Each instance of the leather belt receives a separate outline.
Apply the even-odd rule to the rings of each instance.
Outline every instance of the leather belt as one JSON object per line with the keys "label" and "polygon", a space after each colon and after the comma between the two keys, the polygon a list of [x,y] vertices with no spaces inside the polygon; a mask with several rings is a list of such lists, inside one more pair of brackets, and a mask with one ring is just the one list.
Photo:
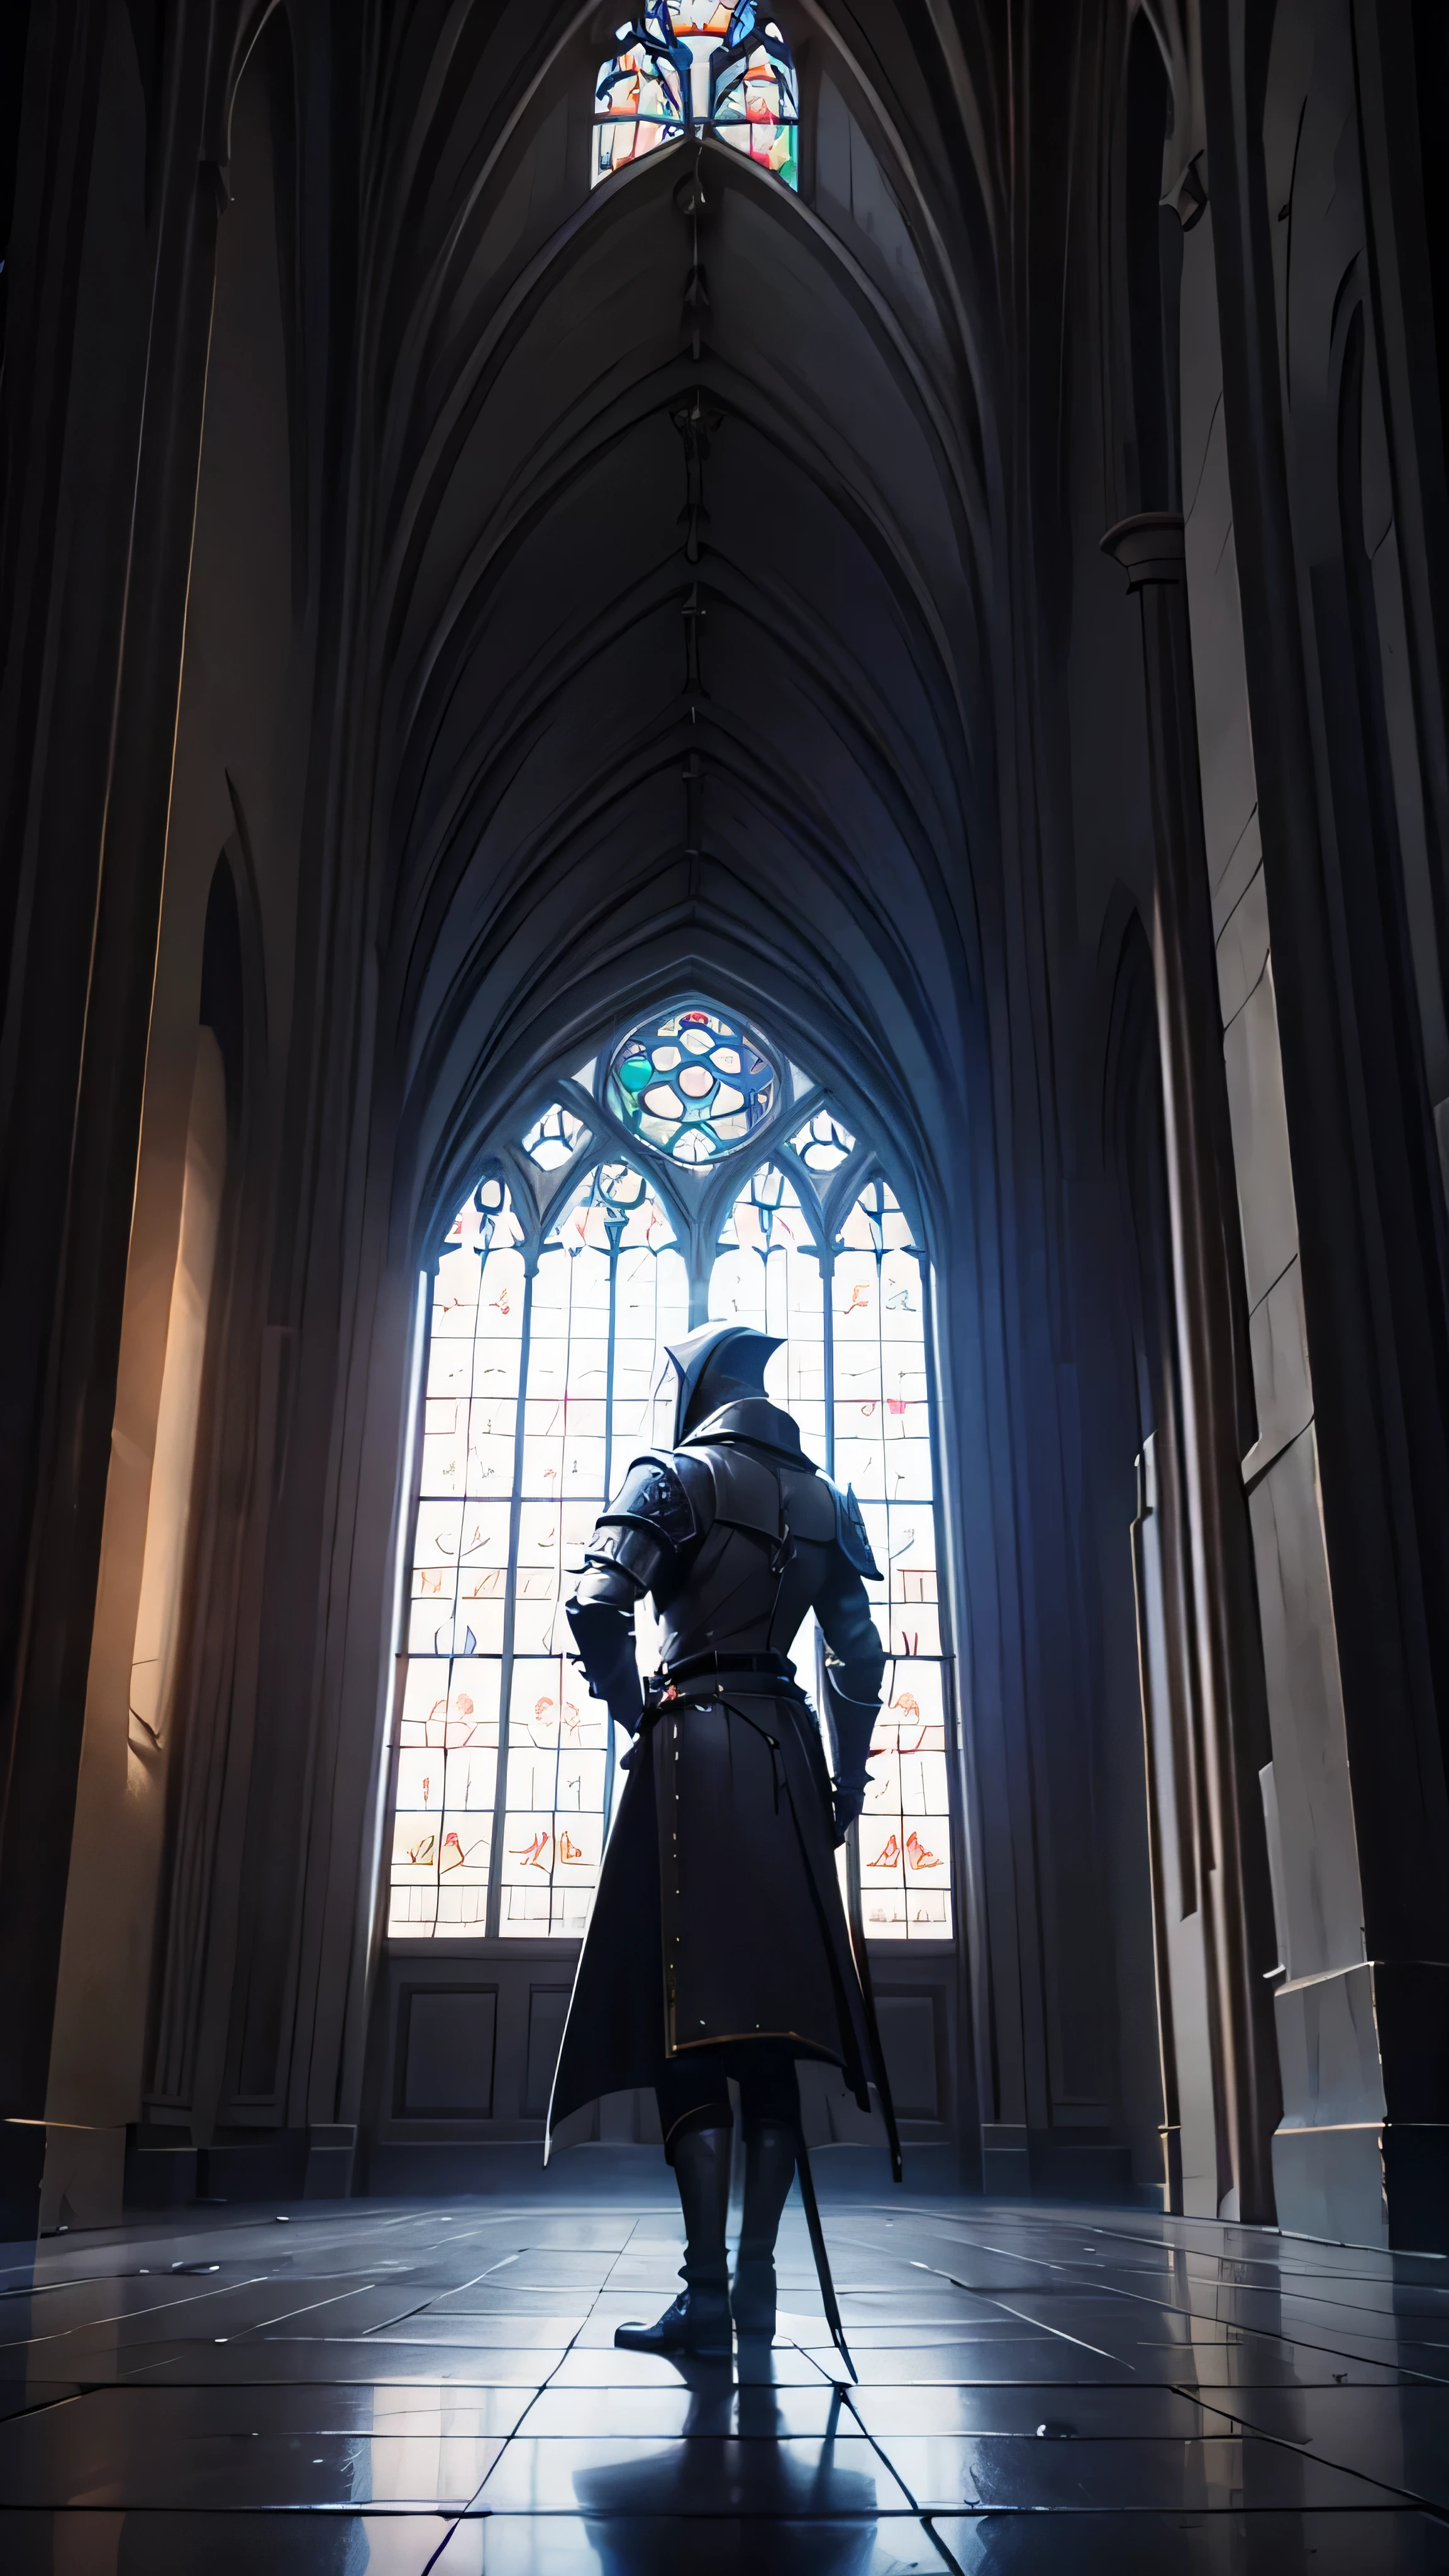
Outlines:
{"label": "leather belt", "polygon": [[662,1664],[657,1680],[666,1688],[704,1677],[761,1675],[796,1688],[793,1667],[784,1656],[772,1650],[764,1652],[729,1652],[705,1651],[684,1658],[674,1665]]}

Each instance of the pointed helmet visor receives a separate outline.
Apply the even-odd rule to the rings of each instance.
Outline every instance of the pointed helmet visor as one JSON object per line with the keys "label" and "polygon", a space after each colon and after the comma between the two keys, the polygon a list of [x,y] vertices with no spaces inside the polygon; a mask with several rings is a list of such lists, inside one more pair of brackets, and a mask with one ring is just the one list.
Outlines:
{"label": "pointed helmet visor", "polygon": [[673,1445],[678,1446],[698,1424],[729,1401],[764,1396],[764,1369],[773,1352],[781,1346],[780,1339],[745,1325],[714,1323],[705,1325],[666,1350],[675,1372],[677,1395]]}

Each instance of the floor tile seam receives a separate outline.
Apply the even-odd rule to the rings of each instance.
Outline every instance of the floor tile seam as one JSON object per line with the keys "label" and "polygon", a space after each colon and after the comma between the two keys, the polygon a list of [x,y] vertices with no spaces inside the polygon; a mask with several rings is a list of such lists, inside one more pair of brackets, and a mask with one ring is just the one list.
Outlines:
{"label": "floor tile seam", "polygon": [[[1238,2437],[1212,2428],[1193,2432],[1124,2433],[1116,2430],[1072,2434],[1073,2449],[1086,2450],[1104,2443],[1130,2444],[1148,2451],[1155,2445],[1165,2444],[1181,2446],[1208,2440],[1222,2440]],[[880,2438],[922,2442],[1016,2443],[1033,2441],[1038,2437],[1035,2430],[967,2426],[935,2429]],[[1239,2433],[1258,2439],[1259,2427],[1229,2416],[1228,2421],[1239,2425]],[[1288,2436],[1278,2436],[1297,2456],[1314,2458],[1320,2455],[1294,2445]]]}
{"label": "floor tile seam", "polygon": [[[1287,2335],[1234,2318],[1200,2318],[1197,2311],[1181,2307],[1177,2302],[1154,2297],[1148,2293],[1125,2289],[1104,2282],[1097,2285],[1103,2294],[1136,2305],[1146,2305],[1165,2315],[1182,2316],[1188,2321],[1230,2326],[1239,2334],[1277,2343],[1293,2345],[1307,2351],[1324,2353],[1343,2359],[1384,2366],[1381,2355],[1345,2349],[1338,2344],[1322,2342],[1306,2335]],[[992,2301],[1010,2314],[1024,2317],[1024,2312],[1010,2306],[1007,2301],[997,2298]],[[1440,2384],[1439,2375],[1432,2371],[1413,2374],[1431,2384]],[[1062,2333],[1066,2330],[1051,2328],[1046,2320],[1024,2320],[1040,2324],[1044,2331]],[[938,2276],[952,2281],[954,2287],[965,2288],[953,2276],[943,2273]],[[1449,2365],[1445,2365],[1444,2381],[1449,2384]],[[1098,2349],[1087,2344],[1086,2349]],[[1424,2338],[1405,2338],[1412,2341]]]}
{"label": "floor tile seam", "polygon": [[[862,2425],[859,2431],[834,2435],[816,2432],[782,2432],[739,2428],[726,2432],[672,2430],[611,2432],[528,2432],[521,2423],[507,2436],[442,2435],[404,2436],[362,2434],[365,2439],[425,2439],[434,2443],[449,2440],[526,2440],[542,2444],[600,2441],[627,2450],[633,2447],[655,2449],[663,2442],[674,2448],[681,2445],[795,2443],[864,2442],[879,2451],[881,2441]],[[341,2433],[328,2433],[314,2428],[305,2438],[353,2439],[356,2427]],[[907,2438],[975,2439],[985,2436],[949,2434],[938,2436],[912,2436]]]}
{"label": "floor tile seam", "polygon": [[712,2506],[666,2513],[639,2513],[629,2506],[591,2506],[585,2511],[577,2504],[529,2504],[469,2507],[455,2519],[461,2521],[572,2520],[614,2522],[694,2523],[745,2520],[756,2522],[787,2522],[795,2525],[844,2522],[868,2527],[880,2522],[919,2522],[924,2518],[916,2508],[886,2504],[859,2508],[833,2504],[823,2514],[783,2513],[775,2506],[756,2506],[733,2501],[726,2507]]}
{"label": "floor tile seam", "polygon": [[137,2507],[72,2501],[62,2506],[15,2505],[0,2501],[0,2524],[8,2514],[44,2514],[53,2519],[61,2515],[109,2515],[128,2518],[139,2515],[204,2517],[230,2520],[242,2516],[277,2518],[284,2516],[321,2516],[327,2519],[446,2521],[448,2538],[464,2514],[462,2507],[452,2512],[422,2501],[413,2504],[371,2503],[301,2503],[290,2505],[248,2503],[231,2506],[153,2503]]}
{"label": "floor tile seam", "polygon": [[[1144,2379],[1135,2373],[1131,2378],[1113,2381],[1096,2378],[1075,2378],[1058,2381],[1024,2380],[996,2377],[944,2377],[939,2379],[875,2380],[863,2384],[878,2388],[888,2387],[955,2388],[962,2389],[1040,2387],[1049,2389],[1068,2388],[1119,2388],[1125,2392],[1162,2386],[1167,2383]],[[802,2347],[802,2355],[828,2380],[814,2349]],[[1118,2370],[1133,2372],[1133,2365],[1120,2362],[1116,2355],[1106,2355]],[[825,2351],[833,2352],[833,2347],[823,2347]]]}
{"label": "floor tile seam", "polygon": [[[55,2411],[68,2404],[72,2404],[93,2391],[83,2383],[77,2383],[60,2394],[14,2410],[0,2420],[0,2431],[5,2423],[14,2422],[19,2423]],[[111,2383],[97,2383],[96,2386],[105,2386]]]}
{"label": "floor tile seam", "polygon": [[882,2442],[864,2422],[854,2404],[851,2389],[843,2388],[841,2394],[844,2406],[859,2425],[860,2430],[884,2464],[889,2475],[909,2498],[913,2511],[920,2512],[914,2493],[884,2448]]}
{"label": "floor tile seam", "polygon": [[165,2301],[155,2309],[126,2310],[59,2329],[52,2334],[18,2337],[0,2341],[0,2351],[17,2350],[27,2345],[58,2342],[99,2330],[109,2324],[129,2322],[133,2318],[166,2315],[176,2309],[198,2304],[256,2284],[270,2276],[263,2274],[238,2282],[215,2286],[183,2298]]}
{"label": "floor tile seam", "polygon": [[[461,2296],[520,2258],[520,2251],[505,2256],[479,2273],[439,2294],[448,2297]],[[410,2316],[423,2315],[436,2306],[436,2300],[423,2300],[417,2306],[400,2311],[396,2318],[385,2320],[381,2326],[369,2330],[370,2333],[382,2332],[392,2325],[405,2322]]]}
{"label": "floor tile seam", "polygon": [[1249,2505],[1203,2501],[1175,2505],[1073,2502],[1060,2505],[998,2503],[932,2507],[924,2511],[888,2505],[857,2509],[835,2504],[818,2517],[733,2502],[723,2514],[716,2507],[693,2512],[635,2512],[627,2506],[582,2508],[576,2503],[442,2509],[435,2504],[239,2505],[152,2504],[138,2507],[77,2503],[58,2507],[0,2504],[0,2527],[9,2515],[148,2517],[224,2520],[319,2516],[327,2520],[440,2522],[447,2525],[438,2548],[425,2564],[424,2576],[463,2522],[562,2520],[672,2524],[727,2520],[800,2524],[833,2523],[920,2523],[942,2550],[947,2546],[932,2527],[937,2520],[985,2521],[1012,2518],[1090,2517],[1097,2519],[1154,2516],[1161,2518],[1236,2516],[1255,2523],[1277,2518],[1419,2514],[1449,2529],[1449,2513],[1406,2500],[1314,2506],[1269,2503]]}
{"label": "floor tile seam", "polygon": [[[1322,2246],[1327,2254],[1361,2253],[1371,2261],[1391,2265],[1396,2259],[1420,2262],[1449,2260],[1446,2256],[1429,2249],[1407,2252],[1356,2245],[1346,2240],[1334,2240],[1284,2234],[1281,2230],[1266,2227],[1242,2228],[1240,2222],[1221,2222],[1191,2218],[1181,2213],[1177,2223],[1185,2227],[1232,2226],[1241,2232],[1266,2237],[1289,2253],[1310,2245]],[[1169,2236],[1157,2239],[1125,2229],[1120,2224],[1101,2226],[1099,2232],[1115,2241],[1140,2244],[1158,2242],[1170,2249],[1178,2249],[1178,2240]],[[1267,2262],[1274,2257],[1249,2255],[1240,2259]],[[1237,2259],[1226,2253],[1215,2259],[1230,2261]],[[1360,2273],[1358,2277],[1373,2278],[1373,2273]],[[1201,2248],[1183,2249],[1208,2252]]]}
{"label": "floor tile seam", "polygon": [[[387,2286],[376,2282],[358,2283],[348,2290],[330,2294],[325,2298],[307,2303],[242,2328],[233,2336],[226,2338],[228,2342],[243,2343],[250,2337],[280,2340],[307,2340],[303,2337],[288,2338],[276,2337],[274,2328],[290,2323],[293,2318],[316,2314],[320,2309],[342,2303],[346,2298],[364,2296],[369,2290]],[[381,2326],[368,2329],[357,2339],[364,2340],[373,2333],[382,2332],[391,2320],[385,2320]]]}
{"label": "floor tile seam", "polygon": [[1079,2349],[1083,2349],[1137,2375],[1137,2366],[1130,2363],[1122,2356],[1091,2344],[1084,2338],[1069,2335],[1065,2330],[1025,2316],[1024,2312],[1012,2309],[1005,2301],[999,2303],[1008,2315],[1015,2315],[1023,2323],[1036,2326],[1042,2331]]}
{"label": "floor tile seam", "polygon": [[[1449,2314],[1420,2315],[1344,2300],[1283,2298],[1279,2293],[1229,2285],[1202,2284],[1198,2285],[1201,2296],[1246,2303],[1267,2301],[1285,2322],[1283,2331],[1290,2331],[1293,2319],[1311,2327],[1323,2324],[1324,2311],[1330,2308],[1356,2321],[1354,2330],[1389,2334],[1413,2340],[1431,2341],[1449,2327]],[[1187,2313],[1202,2313],[1187,2300],[1174,2300]],[[1120,2283],[1102,2284],[1103,2289],[1118,2289],[1122,2295],[1145,2295],[1120,2289]],[[1426,2331],[1414,2334],[1415,2326]]]}
{"label": "floor tile seam", "polygon": [[[1273,2430],[1233,2415],[1227,2409],[1217,2407],[1209,2400],[1199,2398],[1195,2401],[1212,2412],[1221,2413],[1239,2429],[1235,2437],[1271,2442],[1301,2460],[1311,2460],[1335,2469],[1428,2512],[1436,2518],[1449,2524],[1449,2507],[1408,2487],[1401,2487],[1387,2480],[1375,2478],[1369,2473]],[[1176,2393],[1186,2394],[1180,2387]]]}
{"label": "floor tile seam", "polygon": [[[489,2520],[505,2523],[576,2520],[584,2522],[688,2524],[737,2520],[758,2523],[874,2525],[913,2522],[928,2526],[936,2519],[1039,2521],[1044,2524],[1063,2515],[1101,2520],[1154,2516],[1226,2519],[1229,2515],[1256,2522],[1272,2517],[1402,2515],[1427,2511],[1415,2498],[1336,2505],[1250,2504],[1201,2500],[1173,2505],[1075,2501],[1063,2504],[996,2502],[932,2507],[926,2510],[885,2505],[863,2508],[835,2505],[819,2515],[780,2512],[777,2508],[732,2501],[726,2509],[716,2507],[639,2514],[627,2505],[582,2508],[576,2503],[469,2506],[449,2520],[454,2524]],[[1449,2516],[1429,2508],[1428,2518],[1449,2527]],[[360,2516],[358,2507],[338,2509]],[[180,2507],[144,2510],[183,2511]]]}
{"label": "floor tile seam", "polygon": [[[1296,2522],[1309,2515],[1321,2518],[1421,2514],[1427,2510],[1415,2500],[1317,2505],[1283,2503],[1239,2504],[1202,2500],[1168,2505],[1115,2502],[1099,2504],[1078,2500],[1059,2505],[998,2503],[931,2508],[938,2518],[984,2521],[1010,2516],[1022,2520],[1034,2516],[1045,2522],[1062,2516],[1127,2519],[1152,2516],[1180,2522],[1185,2518],[1225,2519],[1232,2515],[1252,2524],[1289,2516]],[[1449,2524],[1449,2517],[1428,2509],[1428,2519]]]}
{"label": "floor tile seam", "polygon": [[49,2282],[18,2282],[12,2286],[0,2285],[0,2301],[15,2298],[58,2295],[66,2291],[138,2276],[131,2273],[98,2272],[78,2275],[71,2279]]}
{"label": "floor tile seam", "polygon": [[960,2563],[935,2527],[937,2517],[932,2513],[923,2513],[920,2517],[922,2527],[930,2540],[939,2553],[945,2566],[952,2576],[965,2576]]}
{"label": "floor tile seam", "polygon": [[518,2438],[540,2438],[523,2436],[522,2428],[530,2411],[564,2365],[570,2351],[574,2350],[578,2335],[584,2332],[598,2302],[628,2248],[634,2241],[640,2221],[636,2216],[622,2245],[615,2251],[605,2276],[605,2281],[586,2312],[582,2323],[560,2352],[558,2360],[534,2389],[517,2422],[503,2440],[497,2455],[482,2479],[470,2503],[469,2512],[473,2512],[489,2481],[502,2465],[510,2445]]}

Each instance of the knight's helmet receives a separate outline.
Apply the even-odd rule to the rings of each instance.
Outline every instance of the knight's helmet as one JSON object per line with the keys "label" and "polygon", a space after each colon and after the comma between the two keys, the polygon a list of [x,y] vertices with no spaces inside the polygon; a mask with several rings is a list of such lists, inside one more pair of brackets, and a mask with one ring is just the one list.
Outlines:
{"label": "knight's helmet", "polygon": [[781,1340],[746,1325],[711,1322],[666,1349],[676,1375],[676,1406],[673,1446],[680,1446],[692,1431],[725,1405],[748,1399],[765,1400],[764,1369]]}

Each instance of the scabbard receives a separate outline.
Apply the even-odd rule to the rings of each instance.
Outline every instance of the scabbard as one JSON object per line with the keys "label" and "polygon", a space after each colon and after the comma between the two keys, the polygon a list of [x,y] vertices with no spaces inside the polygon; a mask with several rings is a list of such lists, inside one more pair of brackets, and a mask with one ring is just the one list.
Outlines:
{"label": "scabbard", "polygon": [[858,2378],[845,2339],[829,2263],[803,2128],[797,2122],[796,2137],[796,2160],[802,2200],[825,2313],[833,2341],[853,2382]]}

